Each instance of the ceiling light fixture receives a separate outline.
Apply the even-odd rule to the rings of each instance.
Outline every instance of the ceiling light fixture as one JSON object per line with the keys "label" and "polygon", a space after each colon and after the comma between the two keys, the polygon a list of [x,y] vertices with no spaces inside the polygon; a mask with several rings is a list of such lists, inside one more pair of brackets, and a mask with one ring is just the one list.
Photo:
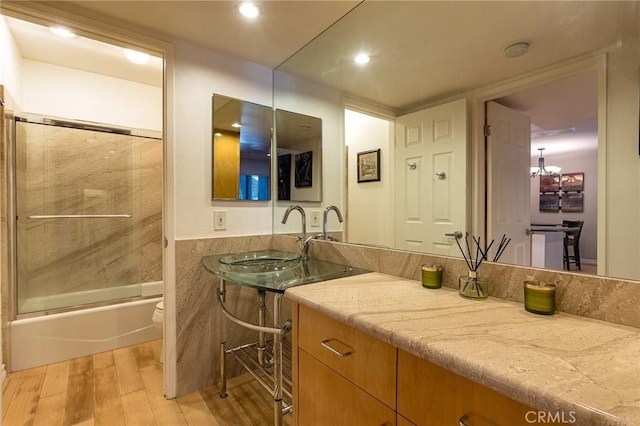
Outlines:
{"label": "ceiling light fixture", "polygon": [[249,2],[244,2],[239,5],[238,10],[244,17],[251,19],[253,19],[257,17],[261,14],[261,10],[256,4]]}
{"label": "ceiling light fixture", "polygon": [[124,48],[124,54],[128,60],[135,64],[142,65],[143,65],[149,62],[149,55],[145,53],[136,51],[131,49]]}
{"label": "ceiling light fixture", "polygon": [[514,58],[522,56],[528,53],[530,45],[528,42],[521,41],[519,42],[515,42],[510,44],[506,46],[503,50],[505,57],[510,58]]}
{"label": "ceiling light fixture", "polygon": [[369,61],[370,63],[370,57],[368,54],[364,53],[359,53],[359,54],[355,56],[354,60],[357,64],[362,65],[367,64]]}
{"label": "ceiling light fixture", "polygon": [[235,128],[240,128],[242,127],[241,124],[236,122],[237,123],[233,123],[231,126]]}
{"label": "ceiling light fixture", "polygon": [[533,178],[537,176],[557,176],[561,170],[561,168],[557,166],[545,166],[544,159],[542,153],[546,148],[537,148],[540,152],[540,156],[538,159],[538,167],[531,167],[530,170],[531,177]]}
{"label": "ceiling light fixture", "polygon": [[53,26],[55,27],[50,27],[50,31],[55,34],[61,37],[66,38],[74,38],[76,35],[69,29],[65,27],[61,26]]}

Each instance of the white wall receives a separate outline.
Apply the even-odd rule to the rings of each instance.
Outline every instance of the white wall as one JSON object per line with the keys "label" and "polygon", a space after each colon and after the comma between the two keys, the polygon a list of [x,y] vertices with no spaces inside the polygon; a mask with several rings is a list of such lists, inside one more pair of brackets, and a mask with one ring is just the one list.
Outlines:
{"label": "white wall", "polygon": [[23,59],[23,111],[40,115],[109,124],[131,128],[161,131],[163,127],[162,104],[162,88],[69,68],[31,60]]}
{"label": "white wall", "polygon": [[[323,150],[321,137],[312,139],[301,140],[288,146],[284,149],[278,148],[278,155],[291,154],[291,166],[289,179],[291,184],[290,189],[290,200],[318,200],[322,198],[322,189],[323,185],[322,178],[322,154]],[[307,152],[312,152],[312,172],[311,181],[312,185],[309,187],[295,187],[296,155]]]}
{"label": "white wall", "polygon": [[[21,88],[22,84],[21,77],[21,60],[20,53],[7,26],[5,18],[0,15],[0,85],[4,85],[4,95],[2,99],[5,103],[4,107],[0,107],[3,114],[0,114],[0,120],[4,120],[4,111],[9,110],[16,111],[20,110],[20,102],[22,95]],[[0,324],[0,390],[5,379],[6,371],[3,356],[3,344],[2,327]],[[4,182],[1,182],[3,186],[0,192],[4,192]],[[2,275],[1,270],[4,265],[0,264],[0,275]],[[0,302],[0,318],[2,317],[1,304]],[[3,193],[0,197],[5,198],[6,194]],[[0,405],[2,401],[2,396],[0,393]],[[0,299],[3,297],[0,289]],[[0,407],[0,417],[3,411]],[[1,125],[0,129],[4,129]]]}
{"label": "white wall", "polygon": [[22,95],[22,75],[21,68],[22,62],[19,50],[9,30],[6,22],[6,18],[0,15],[0,84],[5,85],[5,107],[10,110],[20,110]]}
{"label": "white wall", "polygon": [[606,210],[606,276],[639,279],[640,275],[639,255],[640,251],[640,174],[639,132],[640,78],[640,38],[622,43],[611,51],[608,55],[607,82],[607,113],[606,182],[607,199]]}
{"label": "white wall", "polygon": [[[174,128],[175,220],[175,236],[176,240],[262,234],[270,234],[272,229],[272,203],[266,202],[212,201],[212,95],[215,93],[267,106],[272,106],[272,69],[183,42],[175,42],[173,124]],[[227,231],[213,231],[214,210],[227,210]]]}
{"label": "white wall", "polygon": [[[347,216],[347,238],[349,242],[379,245],[394,247],[394,209],[393,196],[394,176],[392,170],[394,147],[393,123],[387,120],[345,109],[345,143],[348,147],[348,173],[347,180],[348,204],[346,212]],[[357,152],[381,149],[380,181],[361,183],[357,183]]]}
{"label": "white wall", "polygon": [[[276,72],[274,98],[276,108],[320,118],[322,122],[322,202],[315,203],[307,202],[294,203],[302,206],[308,218],[310,211],[318,211],[329,205],[336,205],[340,210],[344,210],[343,202],[344,196],[344,154],[343,115],[342,96],[340,92],[281,72]],[[273,228],[275,233],[300,233],[301,223],[299,217],[290,217],[286,225],[281,224],[281,220],[287,207],[295,202],[282,201],[276,203],[274,223]],[[343,227],[332,213],[328,218],[328,231],[339,231]],[[308,222],[307,233],[318,233],[322,228],[310,228]]]}
{"label": "white wall", "polygon": [[[546,153],[552,145],[564,142],[557,139],[571,140],[580,139],[585,140],[585,144],[591,145],[593,144],[585,139],[597,140],[597,133],[575,134],[564,138],[549,138],[548,143],[543,144],[548,147],[544,155],[546,165],[558,166],[562,168],[562,173],[584,172],[584,212],[539,212],[540,177],[531,179],[531,224],[561,224],[563,220],[584,220],[580,241],[580,251],[582,263],[597,263],[597,216],[598,194],[597,188],[598,180],[598,166],[597,150],[588,150],[550,154]],[[531,159],[531,166],[537,164],[538,156],[534,155]]]}

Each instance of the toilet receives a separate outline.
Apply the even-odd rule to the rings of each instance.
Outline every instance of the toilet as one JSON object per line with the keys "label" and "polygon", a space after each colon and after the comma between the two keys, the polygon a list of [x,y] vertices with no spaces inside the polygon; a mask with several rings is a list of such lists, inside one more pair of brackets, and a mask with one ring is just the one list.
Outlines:
{"label": "toilet", "polygon": [[[161,301],[155,305],[156,307],[152,316],[152,321],[155,327],[162,332],[164,323],[164,303],[165,302]],[[164,345],[163,343],[160,358],[160,362],[164,364]]]}

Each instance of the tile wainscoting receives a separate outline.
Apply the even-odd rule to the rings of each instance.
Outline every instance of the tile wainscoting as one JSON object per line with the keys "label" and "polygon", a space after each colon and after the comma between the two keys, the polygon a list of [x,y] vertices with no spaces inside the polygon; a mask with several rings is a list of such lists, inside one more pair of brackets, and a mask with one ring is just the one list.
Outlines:
{"label": "tile wainscoting", "polygon": [[[298,245],[294,237],[277,235],[255,236],[176,241],[177,371],[177,392],[181,395],[210,386],[218,381],[219,346],[222,338],[222,332],[219,325],[223,317],[215,300],[217,279],[201,267],[201,258],[206,255],[270,249],[297,251]],[[634,327],[640,327],[640,286],[638,282],[541,269],[500,264],[484,263],[478,273],[489,280],[489,295],[498,298],[523,303],[522,283],[526,280],[541,280],[557,284],[557,309],[562,312]],[[422,263],[438,263],[444,267],[444,286],[457,289],[458,277],[466,274],[467,268],[462,259],[429,255],[372,247],[315,240],[310,245],[310,256],[316,259],[344,264],[390,275],[419,281]],[[256,301],[255,290],[232,285],[227,287],[229,303],[241,318],[253,318],[256,314]],[[226,329],[229,344],[234,345],[255,340],[254,333],[232,325]],[[242,372],[237,366],[231,365],[232,374]],[[285,298],[285,313],[290,308]],[[272,306],[268,301],[267,306],[270,312]]]}
{"label": "tile wainscoting", "polygon": [[[269,249],[272,235],[265,236],[237,237],[176,241],[176,321],[177,395],[181,396],[210,386],[219,381],[219,355],[223,332],[220,326],[223,316],[216,299],[216,291],[218,287],[218,279],[203,268],[201,262],[202,256]],[[253,318],[256,314],[256,291],[236,285],[227,285],[227,303],[239,317],[246,319]],[[228,325],[226,331],[229,345],[234,345],[253,341],[255,333],[234,325]],[[229,366],[230,372],[240,373],[240,369],[230,362]]]}

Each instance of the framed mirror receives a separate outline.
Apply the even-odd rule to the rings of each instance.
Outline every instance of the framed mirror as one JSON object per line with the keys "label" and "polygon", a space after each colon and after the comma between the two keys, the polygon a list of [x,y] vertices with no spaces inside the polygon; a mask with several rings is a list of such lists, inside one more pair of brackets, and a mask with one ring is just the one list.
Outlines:
{"label": "framed mirror", "polygon": [[[341,144],[345,156],[325,166],[325,174],[345,176],[355,173],[357,153],[381,148],[382,181],[372,183],[342,182],[325,187],[326,195],[347,193],[340,206],[349,218],[344,232],[348,242],[397,248],[397,221],[405,203],[396,196],[404,175],[398,171],[421,170],[419,161],[398,162],[397,148],[399,132],[405,132],[405,142],[454,128],[437,118],[434,126],[413,127],[412,114],[463,99],[466,104],[466,215],[448,234],[466,233],[499,242],[503,233],[495,231],[504,214],[531,209],[530,214],[507,232],[522,239],[521,249],[527,249],[528,233],[534,225],[561,225],[564,220],[585,220],[581,244],[591,244],[591,250],[582,249],[583,265],[592,265],[600,275],[640,281],[637,252],[640,248],[640,204],[634,201],[640,198],[639,165],[637,156],[640,52],[640,2],[457,2],[435,1],[431,2],[363,2],[275,70],[281,75],[297,79],[294,85],[282,77],[274,86],[274,99],[285,98],[291,103],[297,93],[299,104],[308,104],[312,92],[340,93],[341,116],[324,122],[326,131],[341,129],[342,141],[325,141],[325,150],[332,144]],[[532,118],[527,145],[516,160],[500,157],[504,150],[491,147],[490,136],[485,136],[487,103],[495,102]],[[567,174],[584,173],[584,190],[567,190],[566,208],[553,213],[540,210],[540,176],[531,177],[530,166],[538,166],[539,148],[544,148],[546,164],[560,166]],[[347,139],[353,136],[344,106],[367,117],[358,133],[360,145],[351,144]],[[501,198],[514,181],[503,174],[509,169],[521,181],[524,192]],[[437,184],[446,184],[454,175],[440,168],[424,175]],[[502,262],[518,264],[530,261],[530,253],[522,252],[503,257]],[[365,235],[378,240],[359,241],[354,231],[356,222],[364,227]],[[363,213],[359,216],[352,207],[352,196],[359,195]],[[413,194],[418,201],[431,192],[423,186]],[[455,240],[442,232],[440,245],[455,245]],[[369,55],[368,63],[358,64],[353,59],[362,52]],[[586,136],[567,145],[561,142],[570,136]],[[534,96],[545,99],[546,104],[531,102]],[[443,206],[443,197],[429,208]],[[422,210],[413,209],[415,223]],[[437,221],[450,222],[447,217],[437,216]],[[567,150],[572,143],[580,152]],[[578,208],[570,204],[572,200],[580,201]],[[438,253],[427,247],[423,252]],[[626,208],[611,209],[615,204]],[[493,127],[494,137],[500,129]]]}
{"label": "framed mirror", "polygon": [[212,199],[219,200],[265,201],[271,199],[271,150],[272,128],[272,109],[269,107],[216,94],[212,98],[212,147]]}
{"label": "framed mirror", "polygon": [[312,202],[322,202],[322,120],[319,118],[283,110],[277,109],[276,114],[277,177],[278,186],[277,201]]}

